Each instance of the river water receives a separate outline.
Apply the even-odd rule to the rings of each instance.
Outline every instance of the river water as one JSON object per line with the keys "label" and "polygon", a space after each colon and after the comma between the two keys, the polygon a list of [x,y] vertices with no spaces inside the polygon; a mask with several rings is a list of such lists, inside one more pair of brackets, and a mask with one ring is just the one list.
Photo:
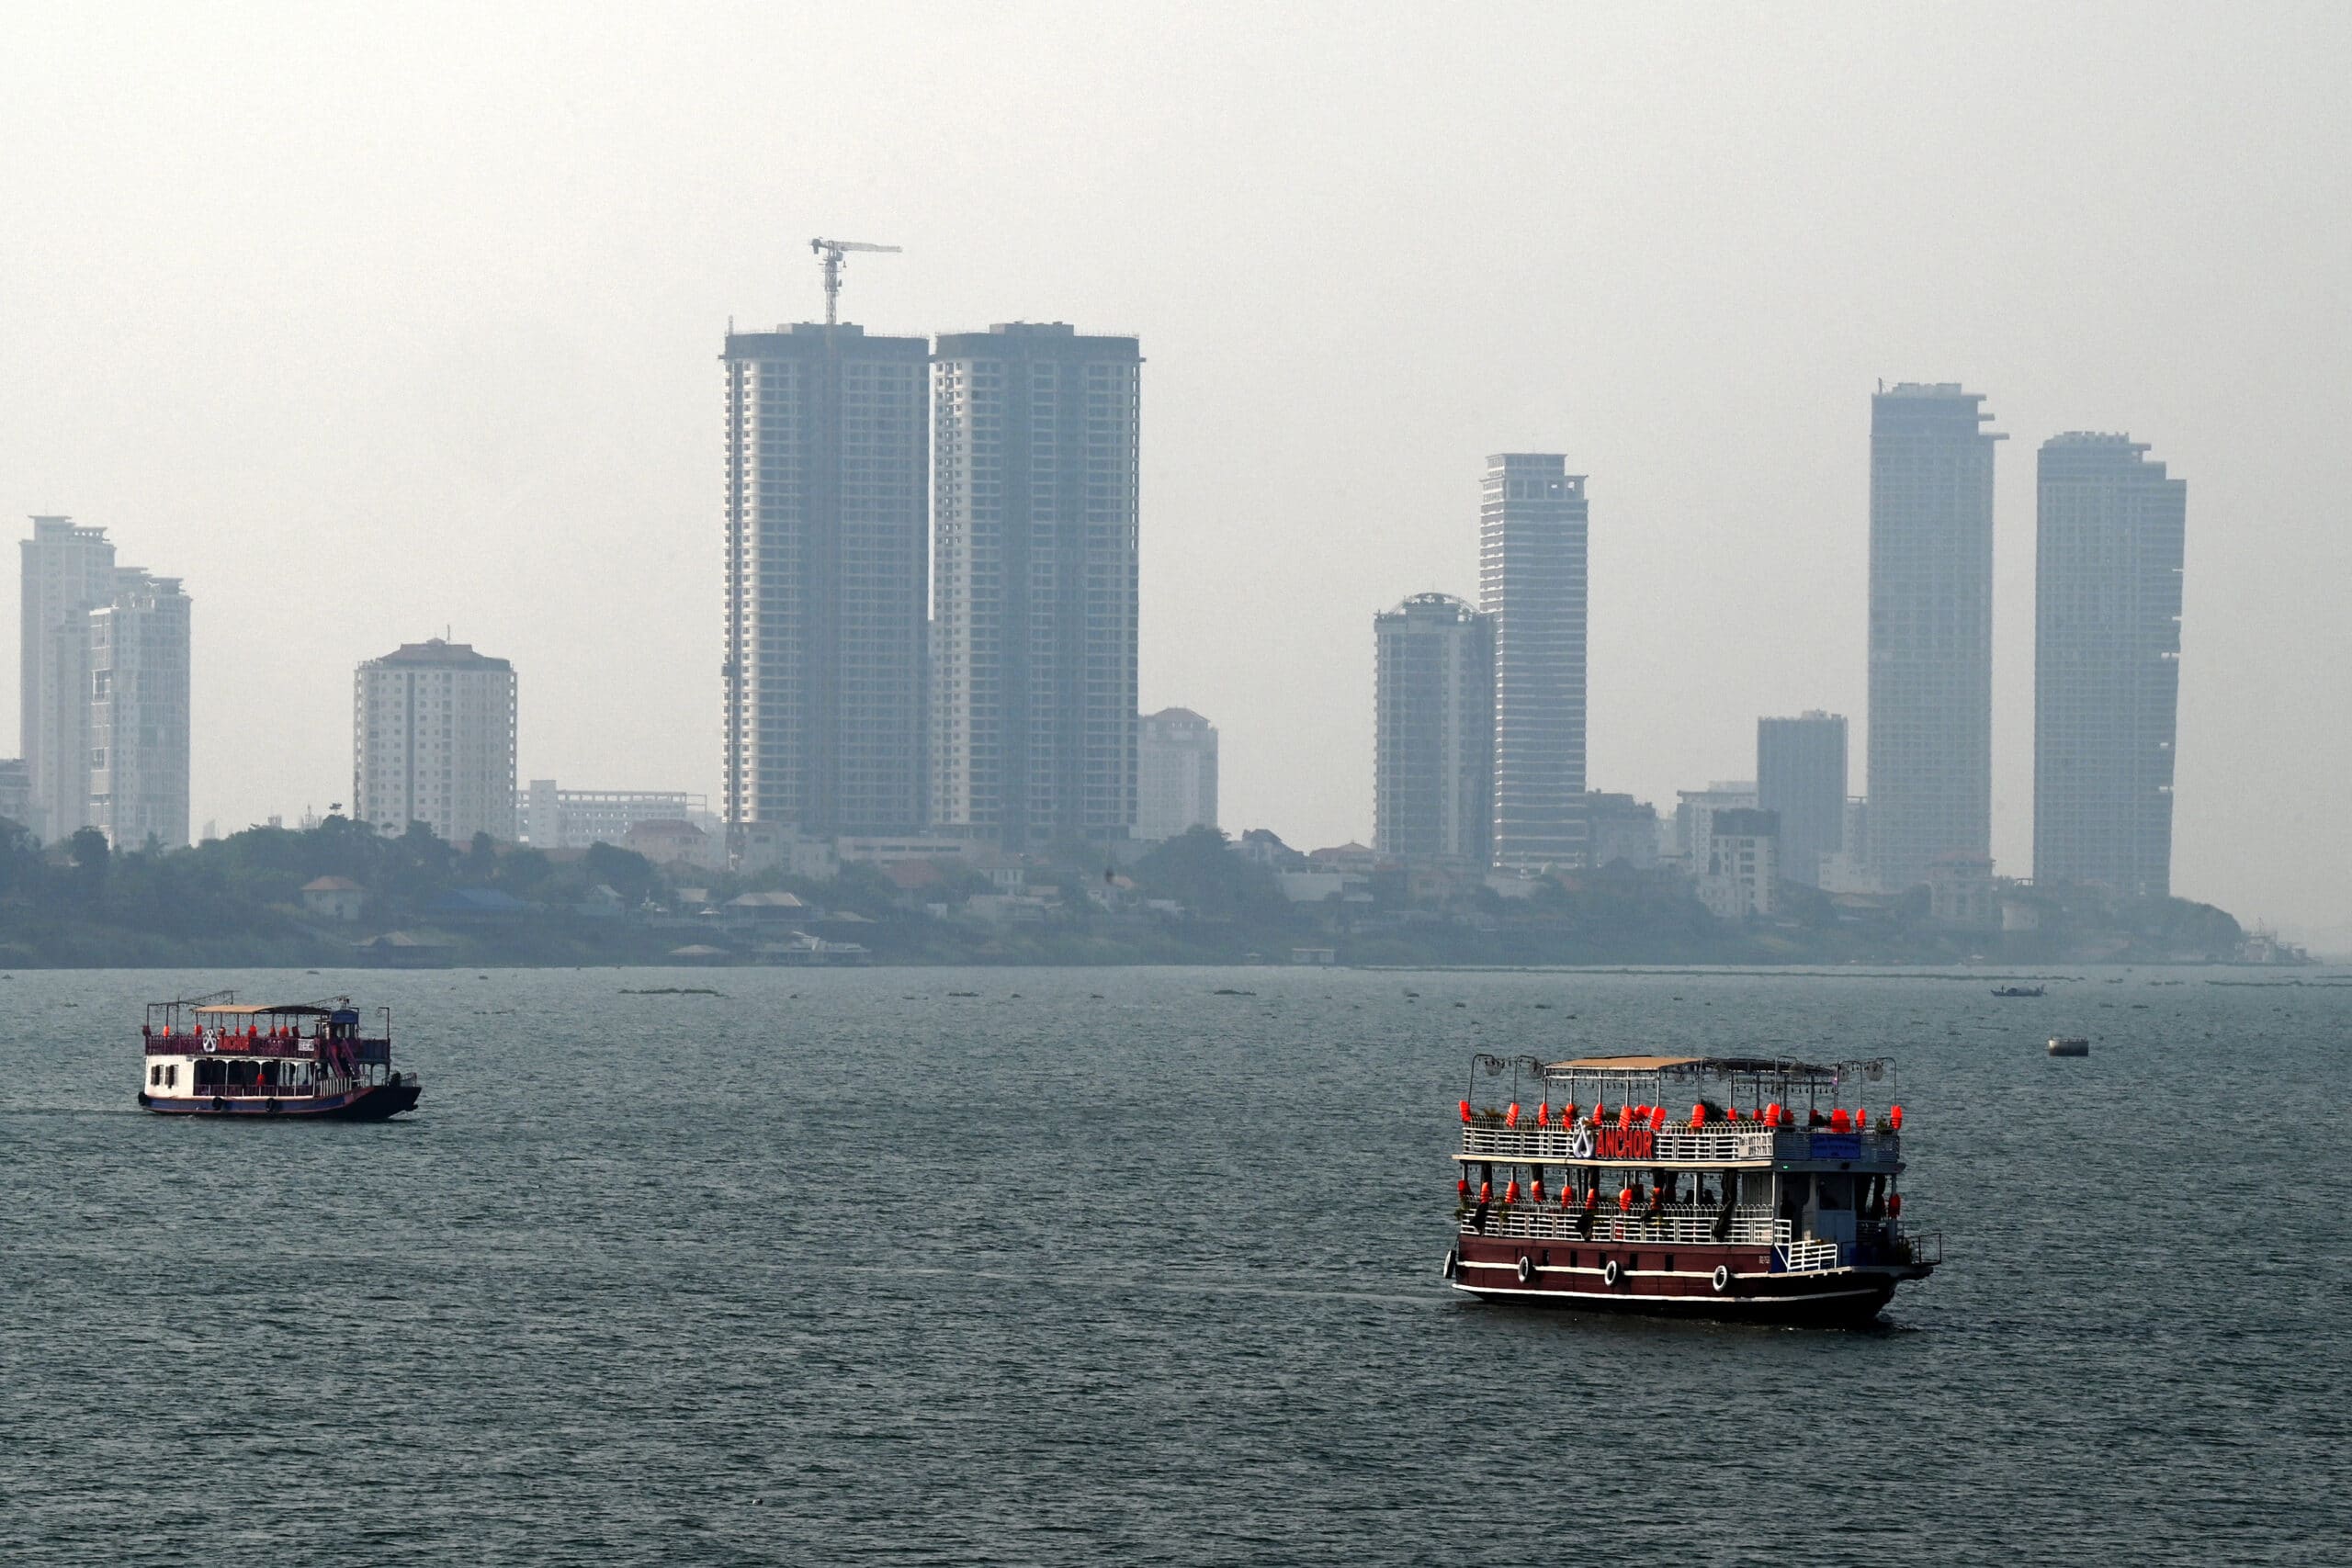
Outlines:
{"label": "river water", "polygon": [[[2351,986],[2245,971],[2080,971],[2039,1000],[1994,1000],[1982,976],[1737,974],[1463,974],[1134,969],[844,972],[593,971],[329,975],[14,974],[0,987],[0,1559],[11,1563],[1465,1562],[1648,1561],[2294,1562],[2352,1562]],[[1472,1051],[1566,1055],[1657,1048],[1899,1058],[1908,1223],[1944,1233],[1947,1267],[1862,1333],[1614,1321],[1472,1303],[1445,1289],[1454,1115]],[[426,1079],[420,1111],[392,1125],[171,1122],[135,1111],[141,1002],[227,984],[250,1001],[344,992],[394,1008],[399,1058]],[[2052,1032],[2092,1036],[2087,1060],[2051,1061],[2041,1047]]]}

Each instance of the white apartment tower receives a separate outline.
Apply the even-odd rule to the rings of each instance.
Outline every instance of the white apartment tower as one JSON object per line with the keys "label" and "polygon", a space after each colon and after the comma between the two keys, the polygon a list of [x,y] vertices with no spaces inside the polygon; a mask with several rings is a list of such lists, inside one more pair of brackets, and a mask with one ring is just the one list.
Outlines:
{"label": "white apartment tower", "polygon": [[2034,874],[2037,884],[2096,885],[2128,897],[2168,897],[2185,541],[2185,483],[2145,457],[2147,446],[2121,434],[2068,433],[2046,441],[2039,454],[2036,650]]}
{"label": "white apartment tower", "polygon": [[1124,840],[1136,825],[1139,345],[1133,337],[1080,335],[1065,323],[1015,323],[938,338],[933,370],[933,559],[931,797],[934,823],[947,834],[1023,852],[1058,840]]}
{"label": "white apartment tower", "polygon": [[1218,734],[1215,727],[1193,710],[1174,706],[1142,717],[1138,727],[1136,838],[1159,841],[1178,836],[1194,826],[1217,826]]}
{"label": "white apartment tower", "polygon": [[1490,457],[1482,490],[1481,609],[1494,619],[1495,674],[1494,861],[1508,870],[1581,866],[1589,850],[1582,797],[1586,789],[1588,540],[1587,476],[1567,474],[1562,455],[1505,454]]}
{"label": "white apartment tower", "polygon": [[20,690],[20,745],[29,781],[28,829],[46,842],[60,840],[94,822],[90,804],[89,614],[112,600],[116,580],[115,549],[102,528],[79,526],[64,516],[34,516],[34,536],[21,543]]}
{"label": "white apartment tower", "polygon": [[507,660],[481,655],[469,645],[435,639],[406,646],[358,666],[355,681],[354,818],[394,836],[421,822],[450,844],[465,845],[479,832],[510,843],[516,838],[516,675]]}
{"label": "white apartment tower", "polygon": [[787,826],[814,836],[907,832],[924,822],[929,344],[922,338],[870,336],[860,326],[799,323],[770,333],[729,333],[726,340],[726,556],[722,817],[731,831],[752,824]]}
{"label": "white apartment tower", "polygon": [[1871,403],[1867,769],[1871,863],[1883,886],[1897,892],[1926,881],[1928,867],[1948,853],[1981,857],[1989,853],[1991,779],[1993,491],[1995,443],[2004,437],[1984,429],[1983,398],[1954,384],[1904,383],[1874,394]]}
{"label": "white apartment tower", "polygon": [[1484,869],[1492,860],[1495,743],[1495,630],[1493,619],[1456,598],[1434,592],[1417,594],[1375,617],[1375,849],[1385,855],[1457,863]]}
{"label": "white apartment tower", "polygon": [[118,851],[136,850],[152,842],[166,849],[189,843],[191,606],[178,579],[155,577],[137,569],[120,569],[110,602],[87,615],[87,661],[89,671],[87,796],[90,820]]}

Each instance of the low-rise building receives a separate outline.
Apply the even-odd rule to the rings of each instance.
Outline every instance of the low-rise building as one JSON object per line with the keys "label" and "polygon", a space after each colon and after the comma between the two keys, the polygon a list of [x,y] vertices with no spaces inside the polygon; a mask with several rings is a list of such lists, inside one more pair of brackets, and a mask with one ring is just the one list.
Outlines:
{"label": "low-rise building", "polygon": [[660,866],[691,866],[707,870],[720,869],[724,860],[717,839],[695,823],[682,819],[649,819],[633,824],[619,840],[620,846]]}
{"label": "low-rise building", "polygon": [[1778,875],[1778,814],[1751,807],[1724,807],[1710,810],[1706,866],[1696,881],[1701,902],[1719,919],[1733,919],[1770,916],[1774,911],[1774,889]]}
{"label": "low-rise building", "polygon": [[1957,852],[1938,856],[1928,863],[1927,880],[1929,891],[1930,919],[1938,925],[1962,931],[1985,931],[1995,929],[1999,921],[1999,908],[1996,893],[1993,861],[1985,857]]}
{"label": "low-rise building", "polygon": [[623,846],[630,831],[643,822],[694,822],[707,834],[717,819],[708,816],[707,796],[682,791],[561,789],[553,779],[534,779],[523,795],[520,828],[524,841],[537,849],[584,848],[596,842]]}
{"label": "low-rise building", "polygon": [[364,905],[364,890],[358,883],[339,876],[324,875],[304,885],[299,891],[305,911],[316,917],[344,922],[356,921],[360,917]]}

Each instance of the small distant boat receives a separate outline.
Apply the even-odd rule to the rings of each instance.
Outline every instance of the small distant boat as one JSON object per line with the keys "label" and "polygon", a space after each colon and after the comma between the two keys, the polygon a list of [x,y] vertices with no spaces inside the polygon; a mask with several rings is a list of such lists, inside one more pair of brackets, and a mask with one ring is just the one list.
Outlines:
{"label": "small distant boat", "polygon": [[1991,992],[1994,997],[2006,998],[2040,998],[2045,995],[2045,988],[2039,985],[2029,987],[2012,985],[1994,987]]}
{"label": "small distant boat", "polygon": [[2052,1057],[2086,1057],[2089,1054],[2089,1040],[2083,1037],[2052,1037],[2048,1041],[2047,1053]]}

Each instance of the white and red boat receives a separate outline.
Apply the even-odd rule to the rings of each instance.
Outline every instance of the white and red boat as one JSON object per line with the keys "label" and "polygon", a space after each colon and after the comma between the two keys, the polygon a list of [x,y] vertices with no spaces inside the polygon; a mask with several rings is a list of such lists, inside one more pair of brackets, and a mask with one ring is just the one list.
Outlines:
{"label": "white and red boat", "polygon": [[1874,1318],[1904,1281],[1926,1279],[1941,1261],[1941,1237],[1907,1229],[1899,1191],[1904,1124],[1891,1059],[1818,1065],[1783,1059],[1664,1055],[1599,1056],[1549,1064],[1477,1056],[1471,1075],[1513,1076],[1509,1104],[1480,1110],[1462,1100],[1455,1239],[1443,1270],[1455,1288],[1480,1297],[1570,1307],[1783,1322],[1852,1323]]}
{"label": "white and red boat", "polygon": [[391,1066],[390,1010],[379,1007],[372,1033],[346,996],[310,1002],[240,1005],[231,990],[149,1005],[144,1037],[145,1081],[137,1096],[139,1105],[158,1114],[266,1116],[336,1120],[382,1120],[413,1108],[421,1093],[420,1080]]}

